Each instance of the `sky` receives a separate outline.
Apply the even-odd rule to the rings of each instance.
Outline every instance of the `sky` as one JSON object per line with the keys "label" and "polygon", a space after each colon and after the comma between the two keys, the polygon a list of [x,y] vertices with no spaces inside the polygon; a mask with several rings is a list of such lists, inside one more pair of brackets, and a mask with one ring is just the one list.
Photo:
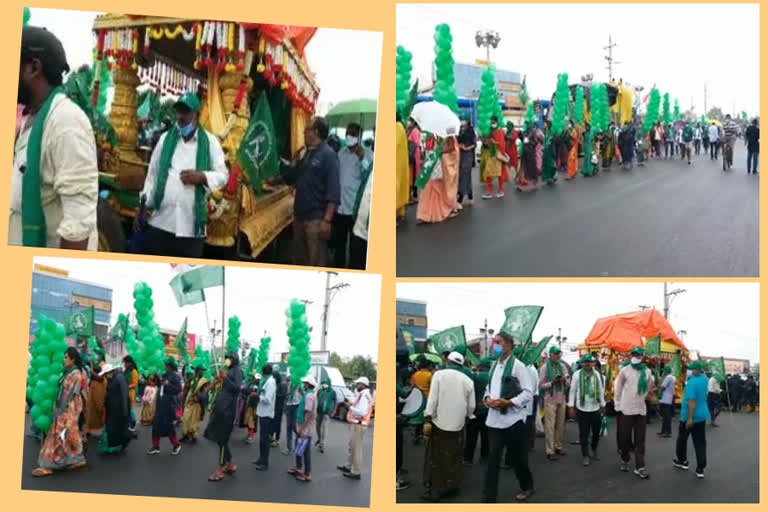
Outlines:
{"label": "sky", "polygon": [[[316,74],[316,79],[321,91],[317,107],[318,114],[323,115],[331,104],[350,99],[367,98],[378,99],[379,91],[383,34],[379,32],[341,29],[319,28],[314,37],[305,50],[310,69]],[[99,13],[94,12],[33,8],[31,12],[30,24],[45,27],[56,35],[62,41],[71,69],[76,69],[82,65],[92,63],[92,51],[94,44],[94,36],[92,32],[93,21]],[[355,80],[349,80],[349,62],[354,62],[355,72]],[[339,57],[343,52],[344,58]]]}
{"label": "sky", "polygon": [[[225,311],[226,319],[236,314],[241,321],[241,339],[257,343],[266,331],[271,337],[270,356],[288,350],[285,310],[293,298],[313,301],[307,307],[308,324],[312,327],[310,350],[319,350],[326,277],[324,272],[297,270],[280,270],[249,267],[225,267],[226,298]],[[199,335],[208,333],[204,303],[179,307],[168,283],[176,275],[169,263],[159,263],[35,257],[33,262],[69,271],[72,278],[113,288],[112,325],[116,322],[118,313],[131,314],[135,323],[132,292],[136,281],[143,280],[153,289],[155,319],[161,328],[179,330],[184,318],[188,317],[188,332]],[[347,282],[350,286],[341,290],[332,298],[328,323],[327,350],[338,353],[344,358],[362,355],[377,360],[381,288],[381,276],[373,274],[344,273],[331,277],[331,285]],[[210,326],[220,329],[222,322],[222,287],[205,290]]]}
{"label": "sky", "polygon": [[608,81],[605,56],[610,34],[617,45],[613,56],[619,63],[613,76],[633,84],[644,85],[646,92],[656,83],[662,94],[669,91],[671,99],[678,98],[683,112],[693,104],[696,114],[703,113],[705,82],[707,86],[707,107],[720,106],[725,112],[746,110],[750,117],[758,115],[759,106],[759,4],[577,4],[573,5],[525,4],[398,4],[396,8],[396,43],[413,53],[413,79],[420,78],[420,85],[431,84],[431,66],[434,59],[434,27],[440,23],[449,23],[453,37],[453,55],[457,62],[471,63],[486,56],[485,48],[477,48],[474,35],[479,30],[492,30],[500,33],[501,41],[497,50],[491,49],[491,58],[498,68],[527,75],[528,94],[533,98],[549,98],[555,89],[558,73],[568,72],[570,83],[577,83],[582,75],[593,73],[597,81]]}
{"label": "sky", "polygon": [[[397,283],[397,298],[427,302],[428,327],[430,334],[451,327],[463,324],[468,338],[477,337],[487,317],[489,328],[497,330],[503,324],[505,308],[515,305],[539,305],[545,306],[533,335],[536,341],[548,335],[558,335],[558,328],[568,339],[563,346],[564,355],[569,362],[579,358],[568,350],[582,343],[598,318],[639,310],[641,306],[651,306],[663,312],[663,283]],[[702,356],[720,356],[749,359],[753,363],[759,362],[759,285],[755,283],[669,283],[669,291],[681,289],[687,290],[671,299],[669,322],[676,331],[687,331],[681,337],[689,350],[699,350]]]}

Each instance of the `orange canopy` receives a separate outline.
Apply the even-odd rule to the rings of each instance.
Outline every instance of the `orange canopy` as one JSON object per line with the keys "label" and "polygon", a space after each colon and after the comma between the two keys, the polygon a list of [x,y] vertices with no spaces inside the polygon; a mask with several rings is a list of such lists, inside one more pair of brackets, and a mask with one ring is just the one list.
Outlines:
{"label": "orange canopy", "polygon": [[643,346],[643,338],[647,339],[660,334],[662,341],[667,341],[684,350],[687,349],[670,324],[659,311],[652,309],[643,311],[633,312],[598,319],[584,342],[585,346],[605,346],[618,352],[627,352],[636,346]]}

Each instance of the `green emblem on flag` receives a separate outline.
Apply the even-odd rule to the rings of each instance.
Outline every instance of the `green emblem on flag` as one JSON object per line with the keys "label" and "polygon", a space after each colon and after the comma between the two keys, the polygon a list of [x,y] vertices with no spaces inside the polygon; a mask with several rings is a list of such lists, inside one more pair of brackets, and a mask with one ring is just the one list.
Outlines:
{"label": "green emblem on flag", "polygon": [[212,287],[221,286],[224,281],[224,268],[221,266],[200,266],[188,271],[175,276],[169,283],[173,291],[178,304],[180,306],[199,303],[205,301],[204,289]]}
{"label": "green emblem on flag", "polygon": [[73,313],[68,316],[65,323],[67,334],[74,334],[88,336],[94,336],[94,306]]}
{"label": "green emblem on flag", "polygon": [[528,305],[524,306],[516,306],[510,307],[505,310],[505,322],[499,331],[513,337],[517,343],[525,343],[526,349],[532,343],[531,336],[536,325],[543,310],[543,306],[537,306]]}
{"label": "green emblem on flag", "polygon": [[430,337],[428,341],[435,353],[440,354],[447,352],[455,351],[466,352],[466,341],[464,327],[462,326],[457,326],[442,331]]}
{"label": "green emblem on flag", "polygon": [[276,145],[275,131],[271,113],[265,94],[261,94],[254,112],[251,117],[249,125],[238,148],[237,157],[254,190],[259,194],[261,193],[261,184],[263,179],[275,176],[279,171],[279,163]]}

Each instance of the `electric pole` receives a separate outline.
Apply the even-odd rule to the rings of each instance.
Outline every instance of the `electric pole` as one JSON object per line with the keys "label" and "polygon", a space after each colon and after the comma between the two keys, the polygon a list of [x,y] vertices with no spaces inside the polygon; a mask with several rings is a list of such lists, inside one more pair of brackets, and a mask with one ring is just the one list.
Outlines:
{"label": "electric pole", "polygon": [[326,351],[328,320],[330,305],[331,302],[337,292],[342,289],[351,286],[346,283],[339,283],[333,286],[330,285],[332,275],[334,276],[338,275],[337,273],[328,271],[326,278],[325,297],[323,315],[323,323],[320,348],[321,351]]}
{"label": "electric pole", "polygon": [[602,48],[608,51],[608,55],[603,58],[608,61],[608,65],[606,68],[609,72],[609,82],[613,82],[613,68],[617,65],[622,63],[615,60],[612,52],[613,48],[617,47],[618,45],[612,41],[612,36],[609,35],[609,45]]}
{"label": "electric pole", "polygon": [[665,319],[669,319],[669,311],[671,303],[670,298],[686,292],[686,289],[679,289],[668,291],[668,284],[666,281],[664,284],[664,315]]}
{"label": "electric pole", "polygon": [[480,328],[481,334],[485,335],[484,336],[484,356],[482,357],[487,357],[491,356],[489,342],[489,335],[494,335],[494,329],[488,329],[487,317],[484,322],[484,327]]}
{"label": "electric pole", "polygon": [[562,332],[561,328],[558,328],[558,334],[556,338],[555,338],[558,344],[558,348],[562,349],[562,344],[567,341],[567,337],[562,335],[561,330]]}

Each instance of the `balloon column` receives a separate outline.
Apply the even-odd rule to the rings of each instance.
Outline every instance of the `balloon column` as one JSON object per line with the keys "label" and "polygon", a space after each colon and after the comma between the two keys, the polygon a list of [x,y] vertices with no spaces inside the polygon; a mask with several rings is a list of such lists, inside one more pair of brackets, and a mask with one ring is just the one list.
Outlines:
{"label": "balloon column", "polygon": [[567,73],[558,74],[554,103],[553,117],[552,121],[550,135],[561,135],[566,125],[566,116],[570,108],[570,95],[568,85],[568,77]]}
{"label": "balloon column", "polygon": [[65,340],[65,330],[63,326],[59,325],[52,319],[41,314],[38,318],[38,326],[32,346],[31,353],[32,358],[28,372],[28,380],[27,395],[34,405],[30,411],[30,417],[37,428],[46,433],[51,425],[53,412],[53,406],[58,390],[58,383],[63,371],[64,353],[68,346]]}
{"label": "balloon column", "polygon": [[97,341],[95,337],[92,336],[88,338],[87,342],[91,353],[92,361],[95,367],[99,358],[104,358],[104,350],[99,346]]}
{"label": "balloon column", "polygon": [[707,125],[707,121],[705,116],[703,114],[700,121],[702,125]]}
{"label": "balloon column", "polygon": [[591,118],[592,122],[591,126],[595,133],[603,132],[609,128],[610,119],[610,115],[606,88],[605,84],[598,83],[591,86]]}
{"label": "balloon column", "polygon": [[[669,93],[665,93],[663,97],[663,121],[665,126],[669,124],[671,120],[670,102]],[[648,112],[650,113],[650,102],[649,104]]]}
{"label": "balloon column", "polygon": [[285,313],[287,318],[287,335],[289,339],[290,348],[287,362],[290,369],[290,374],[291,382],[297,386],[301,384],[301,379],[307,375],[309,371],[311,363],[309,351],[309,344],[310,340],[306,314],[306,306],[296,299],[293,299]]}
{"label": "balloon column", "polygon": [[658,121],[659,115],[659,105],[661,101],[661,96],[658,89],[655,88],[651,90],[647,109],[642,129],[643,129],[643,133],[648,133]]}
{"label": "balloon column", "polygon": [[237,316],[229,317],[228,324],[228,328],[226,344],[226,353],[236,353],[239,351],[240,341],[240,332],[241,322]]}
{"label": "balloon column", "polygon": [[497,115],[498,101],[498,97],[495,85],[495,74],[493,68],[487,67],[482,74],[480,91],[478,101],[478,127],[480,134],[484,137],[490,136],[490,125],[492,116]]}
{"label": "balloon column", "polygon": [[454,62],[452,55],[452,36],[450,31],[450,27],[446,24],[441,24],[436,26],[434,38],[436,44],[435,48],[436,54],[435,59],[436,79],[434,92],[433,96],[434,100],[447,106],[456,113],[458,112],[458,101],[455,89]]}
{"label": "balloon column", "polygon": [[254,372],[252,371],[257,368],[258,350],[255,348],[251,348],[246,357],[244,365],[246,375],[250,375]]}
{"label": "balloon column", "polygon": [[526,132],[531,125],[536,123],[536,119],[533,102],[529,102],[528,105],[524,120],[523,129]]}
{"label": "balloon column", "polygon": [[144,282],[139,282],[135,284],[133,293],[134,303],[138,325],[138,336],[140,344],[140,348],[136,362],[141,371],[144,375],[163,374],[165,367],[164,363],[165,349],[164,342],[154,318],[152,294],[152,289]]}
{"label": "balloon column", "polygon": [[576,89],[575,97],[574,116],[574,122],[576,125],[580,125],[584,124],[584,92],[583,87],[579,86]]}
{"label": "balloon column", "polygon": [[681,119],[679,104],[677,99],[675,99],[674,108],[674,120],[676,121],[680,121]]}
{"label": "balloon column", "polygon": [[258,352],[258,356],[256,366],[259,372],[261,372],[263,367],[268,363],[269,355],[269,349],[271,341],[271,337],[264,337],[260,339],[260,344]]}
{"label": "balloon column", "polygon": [[24,6],[23,11],[23,27],[25,27],[29,22],[31,16],[31,12],[30,8]]}
{"label": "balloon column", "polygon": [[396,102],[397,110],[401,112],[403,111],[408,98],[410,86],[412,67],[412,54],[406,50],[401,46],[397,46],[396,51]]}
{"label": "balloon column", "polygon": [[201,367],[204,371],[204,375],[206,379],[211,380],[210,363],[209,356],[207,352],[203,351],[202,347],[198,346],[195,351],[195,357],[192,363],[192,367],[196,369]]}

